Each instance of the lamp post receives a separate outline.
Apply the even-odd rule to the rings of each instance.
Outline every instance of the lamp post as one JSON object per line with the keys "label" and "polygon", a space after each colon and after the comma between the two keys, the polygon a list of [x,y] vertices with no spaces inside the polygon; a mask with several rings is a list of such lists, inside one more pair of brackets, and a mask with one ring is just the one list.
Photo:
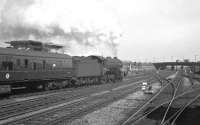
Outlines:
{"label": "lamp post", "polygon": [[198,71],[197,69],[196,71],[197,63],[197,59],[198,55],[195,55],[195,61],[194,68],[194,72]]}
{"label": "lamp post", "polygon": [[199,55],[194,55],[195,57],[195,62],[196,64],[197,56]]}

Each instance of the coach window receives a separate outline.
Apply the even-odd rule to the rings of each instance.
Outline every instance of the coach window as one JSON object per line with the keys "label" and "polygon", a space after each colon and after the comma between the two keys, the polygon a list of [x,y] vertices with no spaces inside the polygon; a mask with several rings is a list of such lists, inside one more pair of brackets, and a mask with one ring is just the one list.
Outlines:
{"label": "coach window", "polygon": [[46,66],[46,62],[47,61],[43,60],[43,70],[45,70]]}
{"label": "coach window", "polygon": [[36,63],[37,62],[33,62],[33,70],[35,70],[37,69],[36,66],[37,68]]}
{"label": "coach window", "polygon": [[13,70],[13,62],[8,62],[4,61],[6,62],[2,62],[2,69],[8,71]]}
{"label": "coach window", "polygon": [[24,60],[25,68],[28,68],[28,59],[26,59]]}
{"label": "coach window", "polygon": [[17,59],[17,66],[20,66],[21,64],[21,63],[20,59]]}

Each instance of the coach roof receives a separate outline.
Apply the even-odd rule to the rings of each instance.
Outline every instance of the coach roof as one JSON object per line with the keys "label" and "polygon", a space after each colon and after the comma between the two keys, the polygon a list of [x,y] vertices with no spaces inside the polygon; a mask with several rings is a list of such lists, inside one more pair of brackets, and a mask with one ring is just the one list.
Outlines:
{"label": "coach roof", "polygon": [[71,58],[71,56],[66,54],[52,53],[45,52],[41,51],[36,51],[26,50],[22,50],[10,48],[0,48],[0,55],[9,55],[24,56],[39,57],[54,58]]}

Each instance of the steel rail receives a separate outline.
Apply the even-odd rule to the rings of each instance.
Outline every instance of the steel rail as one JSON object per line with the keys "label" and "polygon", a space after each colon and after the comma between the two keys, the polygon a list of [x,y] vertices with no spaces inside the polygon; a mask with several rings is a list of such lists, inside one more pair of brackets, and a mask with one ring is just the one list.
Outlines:
{"label": "steel rail", "polygon": [[179,87],[182,82],[182,78],[181,76],[180,81],[177,81],[179,82],[175,84],[178,84],[177,87],[176,86],[173,90],[173,95],[171,100],[168,106],[167,107],[166,111],[165,112],[162,120],[161,123],[162,125],[164,123],[165,119],[170,108],[172,104],[177,93]]}
{"label": "steel rail", "polygon": [[[170,102],[170,100],[166,101],[158,105],[151,110],[144,113],[136,118],[134,119],[136,119],[133,124],[133,125],[136,124],[143,119],[148,115],[162,106]],[[200,87],[196,88],[195,89],[186,91],[181,94],[176,96],[175,99],[175,100],[186,95],[187,94],[189,94],[194,92],[198,90],[200,90]]]}
{"label": "steel rail", "polygon": [[[46,117],[46,114],[55,114],[57,112],[62,111],[66,109],[69,110],[74,109],[72,108],[67,108],[70,106],[66,106],[58,108],[51,110],[47,111],[40,114],[32,115],[34,116],[27,117],[23,119],[20,119],[16,121],[14,121],[8,124],[14,124],[23,123],[27,121],[28,121],[28,122],[38,118],[42,117],[44,114]],[[140,87],[139,84],[137,87],[136,85],[134,89],[131,88],[130,91],[125,91],[125,93],[121,92],[120,94],[119,91],[115,91],[113,94],[112,98],[110,98],[109,99],[102,102],[103,103],[94,104],[94,106],[91,105],[91,107],[96,107],[104,104],[105,103],[109,102],[110,100],[110,99],[114,100],[112,99],[119,99],[119,97],[123,96],[133,91],[134,91]],[[56,120],[50,121],[52,120],[45,122],[44,120],[43,123],[39,123],[42,125],[51,125],[56,124],[60,122],[64,121],[64,119],[69,119],[69,116],[63,116],[63,117],[55,119]],[[78,114],[84,111],[72,111],[74,110],[70,111],[70,116],[74,114]],[[85,102],[89,104],[90,101],[85,100],[81,100],[78,102],[78,106],[79,104],[80,103]],[[86,111],[91,109],[86,107],[86,109],[82,109],[86,112],[88,112]],[[71,104],[69,105],[73,107],[76,106],[75,104]],[[79,107],[79,106],[75,108],[78,109],[79,109]],[[92,99],[87,97],[86,99]],[[95,97],[94,99],[96,99]],[[104,97],[103,99],[105,99]],[[86,103],[82,103],[84,104]]]}
{"label": "steel rail", "polygon": [[[164,89],[168,87],[171,83],[170,82],[166,84],[168,85],[166,85],[159,90],[159,92],[158,92],[153,96],[145,103],[132,115],[121,124],[121,125],[125,125],[129,123],[139,112],[143,109],[152,101],[159,95],[160,95],[160,93],[164,91]],[[158,79],[160,82],[164,82],[160,79],[162,78],[158,75],[156,75],[160,78]]]}
{"label": "steel rail", "polygon": [[[33,99],[28,100],[20,102],[13,103],[3,106],[0,107],[0,120],[1,120],[11,117],[23,114],[29,112],[34,111],[38,106],[42,107],[48,105],[48,104],[50,105],[54,103],[55,104],[59,103],[58,102],[58,101],[62,103],[64,101],[68,99],[69,99],[80,96],[82,94],[78,94],[68,95],[70,93],[66,92],[63,92],[58,94],[56,92],[55,95],[50,96],[48,97],[44,97]],[[130,82],[134,81],[132,80],[130,81],[128,82]],[[61,95],[63,96],[58,96]],[[63,94],[64,93],[64,96]],[[68,96],[65,96],[66,95]]]}
{"label": "steel rail", "polygon": [[[184,105],[182,105],[182,107],[176,112],[165,122],[163,124],[160,125],[164,125],[167,124],[171,120],[173,119],[172,123],[171,123],[171,125],[174,125],[175,122],[176,120],[181,114],[190,105],[200,97],[200,94],[199,94],[188,102],[187,102],[187,104]],[[174,117],[175,117],[175,118]],[[174,119],[173,118],[174,118]]]}
{"label": "steel rail", "polygon": [[[138,80],[137,79],[137,81],[138,81]],[[139,84],[139,83],[138,82],[138,84]],[[12,117],[11,116],[11,118],[12,118]]]}

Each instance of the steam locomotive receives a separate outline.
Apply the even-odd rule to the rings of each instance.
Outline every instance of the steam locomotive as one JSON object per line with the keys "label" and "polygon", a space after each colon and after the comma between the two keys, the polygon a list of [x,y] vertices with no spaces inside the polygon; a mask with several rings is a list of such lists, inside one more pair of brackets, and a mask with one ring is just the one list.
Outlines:
{"label": "steam locomotive", "polygon": [[30,89],[42,89],[46,90],[58,88],[62,88],[73,85],[99,84],[111,82],[115,82],[117,80],[123,80],[123,74],[121,70],[122,66],[122,61],[116,58],[96,56],[81,57],[75,56],[73,57],[69,55],[65,54],[56,53],[49,52],[53,50],[57,51],[62,48],[62,46],[53,44],[44,44],[38,41],[26,40],[19,41],[15,41],[7,42],[11,46],[7,48],[0,48],[0,94],[10,93],[15,89],[29,88]]}

